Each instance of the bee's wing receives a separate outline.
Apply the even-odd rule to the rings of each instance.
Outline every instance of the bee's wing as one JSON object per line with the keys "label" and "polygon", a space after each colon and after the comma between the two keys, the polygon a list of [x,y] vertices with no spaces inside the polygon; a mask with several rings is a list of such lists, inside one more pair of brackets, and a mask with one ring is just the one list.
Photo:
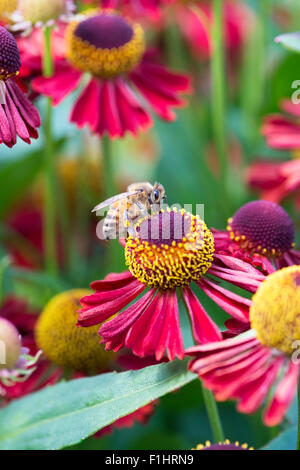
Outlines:
{"label": "bee's wing", "polygon": [[118,201],[126,198],[132,196],[139,194],[142,191],[130,191],[132,192],[127,192],[121,193],[110,198],[102,202],[95,207],[92,211],[92,212],[96,212],[97,211],[113,204]]}

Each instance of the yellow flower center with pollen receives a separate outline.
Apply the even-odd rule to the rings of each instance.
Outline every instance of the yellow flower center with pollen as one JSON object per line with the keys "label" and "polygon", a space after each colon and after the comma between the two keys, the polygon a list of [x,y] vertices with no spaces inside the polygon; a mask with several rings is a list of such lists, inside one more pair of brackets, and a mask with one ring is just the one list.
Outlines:
{"label": "yellow flower center with pollen", "polygon": [[58,19],[62,15],[66,12],[66,0],[20,0],[19,7],[20,12],[24,20],[29,22],[33,24],[41,22],[42,23],[46,23],[49,21]]}
{"label": "yellow flower center with pollen", "polygon": [[6,19],[8,16],[8,15],[12,13],[17,9],[18,5],[18,0],[0,0],[0,18]]}
{"label": "yellow flower center with pollen", "polygon": [[52,362],[62,367],[84,372],[97,372],[106,370],[115,355],[115,353],[105,351],[104,346],[99,344],[101,338],[98,336],[99,325],[86,328],[77,327],[76,324],[78,316],[78,312],[81,308],[80,299],[85,296],[91,294],[91,291],[87,289],[74,289],[57,295],[51,299],[45,307],[38,320],[35,332],[35,336],[38,346],[48,358]]}
{"label": "yellow flower center with pollen", "polygon": [[295,349],[292,344],[297,340],[300,340],[300,266],[291,266],[280,270],[268,276],[262,283],[253,297],[253,301],[250,310],[250,317],[251,327],[256,330],[257,337],[262,344],[271,348],[276,348],[288,355],[291,355]]}
{"label": "yellow flower center with pollen", "polygon": [[179,212],[173,209],[161,212],[144,219],[136,226],[137,237],[128,237],[126,244],[125,253],[126,263],[133,276],[148,286],[164,289],[170,289],[188,284],[201,278],[211,266],[214,250],[214,242],[213,235],[201,219],[183,210]]}
{"label": "yellow flower center with pollen", "polygon": [[112,78],[131,71],[140,61],[145,49],[144,36],[143,29],[139,24],[130,22],[121,16],[110,12],[94,14],[81,21],[77,20],[70,23],[66,33],[68,47],[67,58],[75,67],[84,72],[88,72],[95,76],[105,79]]}

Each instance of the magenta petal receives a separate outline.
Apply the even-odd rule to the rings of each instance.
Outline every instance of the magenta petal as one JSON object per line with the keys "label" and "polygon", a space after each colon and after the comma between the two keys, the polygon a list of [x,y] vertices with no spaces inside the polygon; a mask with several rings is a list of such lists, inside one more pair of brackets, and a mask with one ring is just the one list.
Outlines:
{"label": "magenta petal", "polygon": [[280,368],[282,364],[282,358],[269,365],[269,366],[266,370],[262,371],[261,375],[257,379],[250,383],[245,384],[241,389],[237,391],[238,396],[240,400],[237,407],[238,410],[245,413],[253,413],[260,407],[267,395],[278,374]]}
{"label": "magenta petal", "polygon": [[24,121],[28,127],[36,128],[41,125],[41,119],[38,111],[35,107],[22,91],[17,83],[13,80],[9,80],[7,83],[7,88],[8,88],[13,100],[19,111]]}
{"label": "magenta petal", "polygon": [[183,342],[180,330],[178,308],[176,290],[162,293],[158,293],[137,321],[133,325],[129,331],[126,338],[125,345],[131,348],[134,353],[142,357],[155,355],[156,359],[160,360],[167,349],[169,359],[173,360],[175,356],[183,359],[184,351]]}
{"label": "magenta petal", "polygon": [[116,87],[114,82],[110,81],[103,81],[101,85],[99,101],[98,105],[99,107],[99,120],[97,128],[92,130],[102,136],[106,131],[111,138],[123,136],[123,130],[121,125],[119,112],[117,99],[116,94]]}
{"label": "magenta petal", "polygon": [[111,320],[104,323],[100,328],[99,333],[102,337],[104,342],[111,340],[115,336],[125,332],[126,333],[133,323],[140,317],[152,298],[154,294],[154,290],[150,290],[137,301],[135,303],[119,314]]}
{"label": "magenta petal", "polygon": [[104,280],[96,281],[92,282],[90,285],[91,288],[97,291],[106,291],[110,289],[113,290],[113,289],[117,289],[126,285],[127,285],[134,280],[134,278],[130,272],[131,271],[124,271],[126,272],[118,273],[112,273],[107,276]]}
{"label": "magenta petal", "polygon": [[129,87],[122,79],[116,79],[116,92],[119,109],[120,120],[121,120],[123,130],[123,134],[128,131],[135,135],[137,134],[138,130],[145,130],[149,128],[152,124],[152,120],[150,116],[142,106],[131,89]]}
{"label": "magenta petal", "polygon": [[181,105],[182,101],[178,98],[170,91],[166,88],[162,88],[162,87],[152,82],[149,78],[144,76],[142,73],[135,70],[131,75],[131,79],[140,92],[145,98],[156,113],[163,119],[169,121],[173,121],[176,117],[175,113],[172,111],[172,107]]}
{"label": "magenta petal", "polygon": [[75,90],[78,86],[82,76],[82,72],[75,69],[71,66],[65,61],[58,61],[55,65],[55,71],[53,76],[49,78],[39,77],[32,81],[32,88],[39,93],[43,94],[53,99],[53,104],[57,105],[70,93]]}
{"label": "magenta petal", "polygon": [[276,389],[272,400],[270,404],[266,410],[264,416],[264,423],[268,426],[274,426],[280,423],[285,415],[288,409],[292,402],[296,392],[299,374],[299,365],[295,364],[291,361],[289,365],[288,369],[285,375],[278,385]]}
{"label": "magenta petal", "polygon": [[173,360],[176,356],[181,359],[184,357],[184,346],[180,326],[178,304],[176,290],[165,292],[165,304],[163,324],[160,333],[160,337],[157,344],[155,354],[157,360],[160,360],[163,356],[165,350],[167,350],[169,360]]}
{"label": "magenta petal", "polygon": [[167,85],[169,89],[175,92],[179,91],[186,92],[191,91],[191,85],[189,77],[185,75],[177,73],[172,72],[165,67],[146,58],[145,57],[140,66],[140,68],[145,76],[147,76],[154,80],[158,84],[164,87]]}
{"label": "magenta petal", "polygon": [[[151,353],[147,354],[145,350],[144,343],[150,330],[151,333],[151,326],[155,320],[157,312],[161,311],[163,304],[163,296],[158,292],[152,301],[144,311],[133,325],[129,331],[126,338],[126,347],[131,348],[134,353],[135,354],[142,357],[149,355],[153,355],[153,350]],[[153,342],[152,346],[152,350],[154,349],[155,343]],[[149,345],[148,348],[149,351]]]}
{"label": "magenta petal", "polygon": [[98,80],[92,79],[89,83],[84,89],[75,104],[70,117],[71,122],[76,123],[79,128],[81,128],[86,125],[89,125],[91,129],[96,129],[98,125],[100,109],[99,108],[100,86]]}
{"label": "magenta petal", "polygon": [[0,104],[0,143],[4,143],[9,147],[11,147],[16,144],[16,128],[10,113],[6,114],[5,109],[7,109],[7,104],[5,105]]}
{"label": "magenta petal", "polygon": [[131,282],[122,287],[118,289],[112,289],[110,288],[106,291],[102,291],[91,294],[86,296],[81,299],[81,303],[84,308],[96,305],[101,305],[105,303],[109,302],[122,297],[130,292],[136,288],[140,288],[141,284],[138,280],[132,278]]}
{"label": "magenta petal", "polygon": [[133,288],[131,287],[124,295],[120,297],[113,300],[92,308],[85,308],[80,311],[78,319],[78,325],[83,326],[90,326],[102,323],[127,305],[139,295],[145,288],[144,284],[139,283]]}
{"label": "magenta petal", "polygon": [[203,279],[199,285],[202,290],[218,305],[230,315],[236,319],[240,321],[245,323],[249,321],[249,308],[251,304],[251,301],[229,291],[207,280]]}
{"label": "magenta petal", "polygon": [[184,299],[190,314],[192,322],[193,334],[196,341],[201,344],[211,342],[217,341],[222,339],[222,335],[219,329],[215,323],[211,319],[202,306],[198,299],[189,287],[188,287],[183,290]]}

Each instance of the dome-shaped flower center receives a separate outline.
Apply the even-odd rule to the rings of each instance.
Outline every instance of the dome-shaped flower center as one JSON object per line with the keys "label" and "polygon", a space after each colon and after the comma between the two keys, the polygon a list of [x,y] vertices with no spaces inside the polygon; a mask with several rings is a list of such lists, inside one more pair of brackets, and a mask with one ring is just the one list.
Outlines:
{"label": "dome-shaped flower center", "polygon": [[295,350],[293,344],[296,340],[300,340],[300,266],[292,266],[282,269],[268,276],[265,281],[261,284],[253,298],[252,305],[250,309],[250,317],[251,327],[256,330],[257,336],[259,340],[263,345],[276,348],[289,355]]}
{"label": "dome-shaped flower center", "polygon": [[253,450],[253,446],[249,448],[248,444],[244,443],[245,444],[240,444],[238,441],[234,442],[230,442],[227,438],[224,442],[214,443],[209,442],[211,441],[206,441],[205,444],[198,444],[196,448],[192,450],[222,450],[220,451],[227,450]]}
{"label": "dome-shaped flower center", "polygon": [[174,210],[159,213],[144,219],[137,225],[136,229],[138,236],[128,238],[125,251],[126,262],[132,275],[146,285],[165,289],[169,289],[188,284],[192,281],[199,280],[207,271],[210,267],[213,259],[214,247],[213,235],[202,220],[198,217],[184,211],[178,212]]}
{"label": "dome-shaped flower center", "polygon": [[15,39],[12,34],[7,31],[4,27],[0,26],[0,80],[5,80],[18,74],[21,64],[20,60],[20,56],[17,44]]}
{"label": "dome-shaped flower center", "polygon": [[4,318],[0,318],[0,370],[3,368],[7,369],[11,369],[17,364],[19,357],[21,353],[21,344],[19,334],[13,324]]}
{"label": "dome-shaped flower center", "polygon": [[101,370],[105,370],[115,354],[110,352],[106,352],[103,346],[99,344],[98,325],[88,328],[81,328],[76,326],[78,315],[78,311],[81,307],[80,303],[80,299],[84,296],[91,294],[91,291],[84,289],[75,289],[57,295],[51,299],[44,309],[39,318],[35,332],[36,341],[39,347],[52,362],[60,366],[86,372],[96,372]]}
{"label": "dome-shaped flower center", "polygon": [[69,26],[67,32],[68,54],[68,58],[73,65],[84,72],[89,72],[94,75],[103,78],[111,78],[124,73],[131,71],[140,60],[145,48],[143,31],[140,25],[131,23],[118,14],[108,13],[101,13],[96,15],[88,17],[82,21],[73,21]]}
{"label": "dome-shaped flower center", "polygon": [[257,253],[269,256],[279,256],[293,246],[294,236],[294,228],[293,223],[289,216],[282,207],[275,203],[262,200],[250,202],[241,207],[229,221],[227,229],[230,233],[230,237],[239,244],[242,248],[251,253]]}
{"label": "dome-shaped flower center", "polygon": [[67,11],[67,2],[70,0],[20,0],[19,6],[19,10],[24,20],[29,22],[33,24],[40,23],[46,23],[52,20],[56,20]]}

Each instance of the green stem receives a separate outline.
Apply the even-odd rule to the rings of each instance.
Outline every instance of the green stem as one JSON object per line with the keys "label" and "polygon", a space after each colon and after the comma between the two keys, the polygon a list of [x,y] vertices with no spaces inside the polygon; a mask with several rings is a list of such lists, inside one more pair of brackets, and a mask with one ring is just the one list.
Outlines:
{"label": "green stem", "polygon": [[[47,99],[46,116],[44,124],[44,136],[45,140],[44,159],[45,189],[44,214],[44,239],[45,259],[46,269],[49,274],[56,275],[58,272],[57,253],[56,246],[56,205],[55,201],[56,189],[56,176],[54,154],[54,148],[52,136],[52,103],[50,98]],[[51,77],[53,73],[53,64],[51,50],[51,27],[46,27],[44,31],[44,46],[43,67],[43,73],[45,77]]]}
{"label": "green stem", "polygon": [[212,51],[211,65],[212,113],[213,128],[219,163],[220,171],[220,176],[223,192],[224,192],[223,197],[227,200],[229,199],[227,187],[228,169],[228,156],[227,152],[225,104],[225,70],[223,44],[224,40],[223,29],[223,0],[212,0],[214,21],[212,31],[213,53]]}
{"label": "green stem", "polygon": [[[200,382],[201,384],[202,391],[205,405],[210,424],[215,442],[223,442],[225,438],[224,435],[222,426],[217,406],[215,399],[213,395],[209,390],[205,388],[202,382]],[[188,315],[189,315],[189,310],[184,298],[182,288],[179,289],[180,296],[183,301],[184,306]]]}
{"label": "green stem", "polygon": [[248,164],[253,155],[253,148],[259,144],[261,136],[260,129],[261,124],[260,119],[261,108],[267,92],[265,80],[266,62],[266,51],[268,23],[270,17],[268,0],[259,3],[255,26],[248,38],[244,50],[244,57],[242,70],[240,87],[241,101],[241,108],[243,112],[243,130],[246,147],[246,153],[247,161],[244,163]]}
{"label": "green stem", "polygon": [[211,427],[214,439],[216,443],[223,442],[225,438],[224,435],[220,418],[218,411],[216,402],[212,393],[207,389],[204,386],[201,381],[203,396],[207,412]]}
{"label": "green stem", "polygon": [[[117,193],[114,177],[112,143],[109,136],[104,136],[102,140],[102,155],[103,161],[102,180],[104,183],[105,198],[109,198]],[[108,241],[108,252],[107,250],[110,271],[117,272],[124,268],[124,251],[119,243],[119,239],[117,239]]]}
{"label": "green stem", "polygon": [[105,189],[105,196],[106,198],[110,197],[116,193],[115,183],[114,181],[113,158],[112,143],[109,136],[105,135],[102,140],[102,151],[103,165],[102,176],[101,181],[104,181],[105,186],[104,191]]}
{"label": "green stem", "polygon": [[299,376],[298,385],[297,399],[298,401],[298,423],[297,440],[297,450],[300,450],[300,378]]}
{"label": "green stem", "polygon": [[11,262],[11,260],[9,256],[4,256],[0,261],[0,304],[1,306],[4,300],[4,276],[6,269],[10,266]]}

